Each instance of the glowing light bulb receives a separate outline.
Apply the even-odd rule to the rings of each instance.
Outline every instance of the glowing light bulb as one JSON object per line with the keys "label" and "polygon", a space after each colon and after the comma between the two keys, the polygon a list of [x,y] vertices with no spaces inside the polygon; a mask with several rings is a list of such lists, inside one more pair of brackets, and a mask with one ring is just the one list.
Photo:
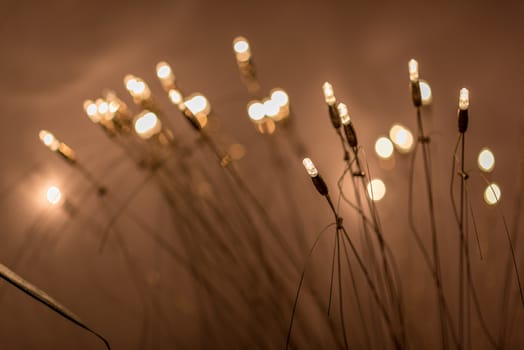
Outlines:
{"label": "glowing light bulb", "polygon": [[145,100],[149,98],[151,93],[149,88],[145,82],[141,79],[132,75],[127,75],[124,79],[125,84],[128,91],[132,96],[141,100]]}
{"label": "glowing light bulb", "polygon": [[95,103],[91,100],[85,100],[84,103],[84,109],[86,113],[90,118],[96,116],[98,109]]}
{"label": "glowing light bulb", "polygon": [[173,74],[171,69],[169,65],[165,62],[161,61],[163,62],[159,62],[156,66],[156,73],[158,78],[160,79],[164,79],[169,78]]}
{"label": "glowing light bulb", "polygon": [[161,131],[162,125],[155,113],[146,110],[140,114],[135,118],[134,127],[136,132],[141,138],[146,139],[150,138]]}
{"label": "glowing light bulb", "polygon": [[273,101],[281,108],[287,106],[289,102],[289,98],[287,94],[284,90],[280,89],[275,89],[271,91],[270,99]]}
{"label": "glowing light bulb", "polygon": [[261,121],[265,116],[265,109],[263,104],[257,101],[251,101],[248,105],[248,115],[250,119],[256,122]]}
{"label": "glowing light bulb", "polygon": [[127,90],[129,91],[133,90],[133,89],[137,82],[136,78],[132,75],[129,74],[124,77],[124,82]]}
{"label": "glowing light bulb", "polygon": [[390,130],[389,135],[391,140],[400,152],[405,153],[409,152],[412,148],[414,143],[414,139],[412,133],[408,129],[401,125],[395,123]]}
{"label": "glowing light bulb", "polygon": [[386,187],[383,181],[379,179],[374,179],[369,182],[367,186],[368,197],[374,201],[379,201],[385,196],[386,192]]}
{"label": "glowing light bulb", "polygon": [[48,202],[53,205],[55,205],[61,201],[62,196],[61,192],[59,188],[55,186],[50,186],[47,191],[46,193],[46,197]]}
{"label": "glowing light bulb", "polygon": [[237,61],[240,62],[244,63],[249,61],[251,57],[251,52],[249,43],[246,38],[239,36],[240,37],[236,37],[233,41],[233,47],[236,57]]}
{"label": "glowing light bulb", "polygon": [[425,81],[424,80],[420,80],[419,85],[421,94],[422,104],[425,105],[430,105],[432,101],[432,93],[430,85]]}
{"label": "glowing light bulb", "polygon": [[168,93],[170,99],[173,104],[178,105],[182,102],[183,98],[181,94],[178,90],[174,89],[170,89]]}
{"label": "glowing light bulb", "polygon": [[314,164],[310,158],[304,158],[302,164],[303,162],[303,165],[309,175],[309,176],[314,177],[318,176],[318,171]]}
{"label": "glowing light bulb", "polygon": [[376,141],[375,146],[375,151],[380,158],[386,159],[390,158],[392,156],[394,149],[393,143],[387,138],[385,137],[381,137]]}
{"label": "glowing light bulb", "polygon": [[459,97],[459,109],[462,110],[467,110],[469,106],[469,90],[465,88],[463,88],[460,90]]}
{"label": "glowing light bulb", "polygon": [[487,186],[484,192],[484,199],[487,204],[492,205],[497,204],[500,200],[501,194],[501,190],[499,186],[495,183],[491,183],[491,184]]}
{"label": "glowing light bulb", "polygon": [[195,115],[202,113],[206,115],[208,115],[210,111],[210,105],[208,101],[203,95],[199,94],[194,94],[184,101],[185,106]]}
{"label": "glowing light bulb", "polygon": [[479,154],[478,157],[478,165],[481,170],[485,172],[491,172],[493,169],[495,165],[495,159],[494,155],[489,148],[483,148]]}
{"label": "glowing light bulb", "polygon": [[325,102],[329,105],[332,106],[336,103],[336,99],[334,93],[333,87],[329,82],[325,82],[323,85],[323,90]]}
{"label": "glowing light bulb", "polygon": [[98,100],[97,101],[97,105],[98,113],[100,113],[102,115],[107,114],[109,110],[109,104],[105,101],[101,99],[100,99]]}
{"label": "glowing light bulb", "polygon": [[265,115],[272,118],[276,117],[279,114],[280,110],[280,106],[274,100],[270,99],[266,99],[263,103],[264,111]]}
{"label": "glowing light bulb", "polygon": [[55,137],[53,134],[45,130],[41,130],[39,133],[39,137],[40,139],[44,144],[46,146],[52,150],[52,151],[56,151],[59,147],[60,143]]}
{"label": "glowing light bulb", "polygon": [[341,121],[343,125],[348,125],[350,122],[350,118],[347,107],[344,103],[339,103],[337,106],[338,111]]}
{"label": "glowing light bulb", "polygon": [[418,63],[415,59],[411,59],[408,64],[410,81],[413,82],[419,81],[418,80],[419,78]]}

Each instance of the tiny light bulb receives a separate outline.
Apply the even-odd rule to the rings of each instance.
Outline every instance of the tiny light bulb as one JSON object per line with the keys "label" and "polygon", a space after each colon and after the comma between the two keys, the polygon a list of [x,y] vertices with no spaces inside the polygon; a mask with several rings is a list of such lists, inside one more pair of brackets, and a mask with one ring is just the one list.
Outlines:
{"label": "tiny light bulb", "polygon": [[167,63],[162,61],[163,62],[159,62],[156,66],[156,73],[158,78],[161,79],[166,79],[172,76],[172,71],[170,67]]}
{"label": "tiny light bulb", "polygon": [[289,98],[287,94],[284,90],[280,89],[273,89],[270,96],[271,100],[275,102],[280,108],[287,106],[289,102]]}
{"label": "tiny light bulb", "polygon": [[318,171],[314,164],[310,158],[304,158],[302,164],[303,162],[303,165],[309,175],[309,176],[314,177],[318,176]]}
{"label": "tiny light bulb", "polygon": [[489,148],[483,148],[479,154],[478,157],[478,165],[481,170],[485,172],[491,172],[493,169],[495,165],[495,158],[493,153],[492,152]]}
{"label": "tiny light bulb", "polygon": [[97,114],[98,110],[98,109],[95,103],[91,100],[85,100],[84,103],[84,109],[86,113],[89,117],[93,117]]}
{"label": "tiny light bulb", "polygon": [[401,125],[395,123],[390,130],[389,135],[391,140],[400,152],[405,153],[409,152],[412,148],[414,143],[414,139],[412,133],[408,129]]}
{"label": "tiny light bulb", "polygon": [[98,113],[102,114],[103,115],[107,113],[108,113],[109,109],[109,105],[106,101],[99,99],[101,100],[97,100],[97,105]]}
{"label": "tiny light bulb", "polygon": [[394,149],[393,143],[388,138],[384,137],[381,137],[376,141],[375,146],[375,151],[380,158],[387,159],[391,157],[393,153]]}
{"label": "tiny light bulb", "polygon": [[343,125],[348,125],[350,122],[350,118],[347,107],[344,103],[339,103],[337,106],[338,111],[341,121]]}
{"label": "tiny light bulb", "polygon": [[59,188],[55,186],[50,186],[47,191],[46,193],[46,197],[49,203],[53,205],[55,205],[60,202],[62,196],[61,192]]}
{"label": "tiny light bulb", "polygon": [[250,60],[251,56],[250,46],[249,43],[246,38],[239,36],[240,37],[236,37],[233,41],[233,48],[238,62],[246,62]]}
{"label": "tiny light bulb", "polygon": [[484,199],[487,204],[492,205],[497,204],[500,200],[501,194],[501,190],[499,186],[495,183],[491,183],[491,184],[487,186],[484,192]]}
{"label": "tiny light bulb", "polygon": [[418,62],[414,59],[411,59],[408,64],[410,81],[413,82],[417,82],[419,78]]}
{"label": "tiny light bulb", "polygon": [[248,105],[248,115],[250,119],[256,122],[261,121],[265,116],[265,109],[263,104],[258,101],[251,101]]}
{"label": "tiny light bulb", "polygon": [[134,127],[136,132],[140,137],[144,139],[148,139],[159,132],[160,132],[162,126],[160,121],[155,113],[146,110],[142,113],[137,116],[134,123]]}
{"label": "tiny light bulb", "polygon": [[199,94],[195,94],[190,97],[184,101],[185,106],[191,111],[193,115],[198,115],[196,114],[202,113],[206,115],[208,115],[210,111],[210,105],[208,101],[203,95]]}
{"label": "tiny light bulb", "polygon": [[336,103],[336,99],[334,93],[333,87],[329,82],[325,82],[323,85],[323,90],[325,102],[329,105],[332,106]]}
{"label": "tiny light bulb", "polygon": [[52,151],[56,151],[59,147],[60,143],[55,137],[53,134],[45,130],[41,130],[39,133],[39,137],[40,139],[44,144],[46,146],[52,150]]}
{"label": "tiny light bulb", "polygon": [[367,186],[368,197],[374,201],[379,201],[385,196],[386,192],[386,187],[383,181],[379,179],[374,179],[369,182]]}
{"label": "tiny light bulb", "polygon": [[276,117],[279,113],[280,111],[280,107],[277,102],[271,99],[266,99],[263,103],[264,111],[265,115],[272,118]]}
{"label": "tiny light bulb", "polygon": [[467,110],[469,106],[469,90],[465,88],[463,88],[460,90],[459,97],[459,109],[462,110]]}
{"label": "tiny light bulb", "polygon": [[137,82],[137,81],[134,75],[129,74],[124,77],[124,83],[128,91],[132,91]]}
{"label": "tiny light bulb", "polygon": [[430,85],[425,81],[421,80],[420,81],[419,85],[420,87],[421,96],[422,104],[425,105],[430,105],[432,101],[432,93]]}
{"label": "tiny light bulb", "polygon": [[171,89],[168,93],[170,99],[173,104],[178,105],[181,103],[183,98],[180,92],[181,91],[179,91],[175,89]]}

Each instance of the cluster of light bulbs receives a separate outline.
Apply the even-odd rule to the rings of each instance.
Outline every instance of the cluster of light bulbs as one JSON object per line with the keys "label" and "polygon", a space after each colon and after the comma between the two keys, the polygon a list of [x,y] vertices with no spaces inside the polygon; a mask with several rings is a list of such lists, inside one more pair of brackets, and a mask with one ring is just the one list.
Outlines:
{"label": "cluster of light bulbs", "polygon": [[289,117],[290,110],[289,107],[289,98],[286,92],[279,88],[271,90],[269,97],[265,98],[261,101],[253,100],[248,103],[247,108],[248,115],[251,121],[256,125],[260,132],[265,133],[273,133],[275,129],[275,123],[282,121]]}

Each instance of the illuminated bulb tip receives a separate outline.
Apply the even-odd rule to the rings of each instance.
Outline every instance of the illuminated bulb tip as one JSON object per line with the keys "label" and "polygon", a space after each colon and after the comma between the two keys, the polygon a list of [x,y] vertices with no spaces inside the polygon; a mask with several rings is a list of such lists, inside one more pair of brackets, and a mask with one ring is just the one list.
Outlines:
{"label": "illuminated bulb tip", "polygon": [[59,188],[55,186],[50,186],[47,191],[46,193],[46,197],[48,201],[50,204],[54,205],[60,202],[62,196],[61,192]]}
{"label": "illuminated bulb tip", "polygon": [[325,102],[329,105],[332,106],[336,103],[336,99],[334,93],[333,87],[329,82],[325,82],[323,85],[323,90]]}
{"label": "illuminated bulb tip", "polygon": [[87,115],[91,117],[96,115],[98,110],[98,109],[95,103],[91,100],[88,100],[84,101],[84,109]]}
{"label": "illuminated bulb tip", "polygon": [[380,158],[387,159],[391,157],[393,153],[394,149],[393,143],[387,138],[385,137],[381,137],[376,141],[375,146],[375,151]]}
{"label": "illuminated bulb tip", "polygon": [[235,53],[236,57],[239,62],[248,62],[251,56],[250,47],[249,43],[246,38],[242,37],[236,37],[233,42],[233,49]]}
{"label": "illuminated bulb tip", "polygon": [[465,88],[463,88],[460,90],[459,97],[459,109],[463,110],[467,110],[469,106],[469,90]]}
{"label": "illuminated bulb tip", "polygon": [[124,83],[126,87],[127,90],[131,91],[137,82],[136,78],[132,75],[128,74],[130,75],[126,75],[124,79]]}
{"label": "illuminated bulb tip", "polygon": [[303,165],[309,175],[309,176],[314,177],[318,176],[318,171],[314,164],[310,158],[304,158],[302,164],[303,162]]}
{"label": "illuminated bulb tip", "polygon": [[430,105],[432,101],[432,93],[430,85],[425,81],[421,80],[420,81],[420,85],[419,83],[420,88],[422,103],[424,105]]}
{"label": "illuminated bulb tip", "polygon": [[166,79],[172,76],[172,71],[169,65],[165,62],[159,62],[156,66],[156,73],[158,78],[161,79]]}
{"label": "illuminated bulb tip", "polygon": [[53,134],[45,130],[41,130],[39,133],[39,137],[43,144],[49,148],[53,151],[57,150],[60,144],[60,143],[55,137]]}
{"label": "illuminated bulb tip", "polygon": [[413,134],[406,128],[398,124],[394,124],[390,131],[389,135],[391,140],[400,152],[407,153],[412,149],[414,142]]}
{"label": "illuminated bulb tip", "polygon": [[287,94],[284,90],[280,89],[276,89],[274,90],[273,90],[270,97],[272,101],[274,101],[279,107],[283,107],[287,106],[289,102],[289,98]]}
{"label": "illuminated bulb tip", "polygon": [[347,107],[344,103],[339,103],[337,106],[337,108],[342,124],[347,125],[350,123],[350,118]]}
{"label": "illuminated bulb tip", "polygon": [[106,101],[100,100],[97,102],[98,113],[102,114],[106,114],[109,110],[109,105]]}
{"label": "illuminated bulb tip", "polygon": [[386,192],[386,187],[383,181],[379,179],[373,179],[372,181],[368,183],[367,187],[368,197],[374,201],[379,201],[385,196]]}
{"label": "illuminated bulb tip", "polygon": [[181,94],[178,90],[174,89],[170,89],[168,93],[170,99],[173,104],[177,105],[181,103],[183,98]]}
{"label": "illuminated bulb tip", "polygon": [[159,132],[160,132],[161,128],[161,123],[157,116],[153,112],[145,111],[135,119],[134,127],[136,132],[140,137],[144,139],[148,139]]}
{"label": "illuminated bulb tip", "polygon": [[269,117],[273,118],[273,117],[277,116],[280,111],[280,107],[277,102],[271,99],[266,99],[263,104],[264,110],[264,114]]}
{"label": "illuminated bulb tip", "polygon": [[418,81],[419,77],[418,63],[415,59],[411,59],[408,64],[409,71],[410,81],[414,82]]}
{"label": "illuminated bulb tip", "polygon": [[209,102],[208,101],[203,95],[200,94],[196,94],[184,101],[185,106],[191,111],[193,115],[196,115],[200,113],[207,114],[205,115],[209,114],[210,110]]}
{"label": "illuminated bulb tip", "polygon": [[257,101],[251,101],[248,105],[248,115],[251,120],[257,122],[262,120],[265,116],[265,108],[263,104]]}
{"label": "illuminated bulb tip", "polygon": [[501,190],[499,186],[495,183],[491,183],[491,184],[487,186],[484,192],[484,199],[486,203],[490,205],[494,205],[500,201],[501,194]]}
{"label": "illuminated bulb tip", "polygon": [[493,169],[495,165],[495,159],[494,155],[491,151],[491,150],[487,148],[483,148],[479,154],[478,157],[478,164],[480,169],[485,172],[491,172]]}

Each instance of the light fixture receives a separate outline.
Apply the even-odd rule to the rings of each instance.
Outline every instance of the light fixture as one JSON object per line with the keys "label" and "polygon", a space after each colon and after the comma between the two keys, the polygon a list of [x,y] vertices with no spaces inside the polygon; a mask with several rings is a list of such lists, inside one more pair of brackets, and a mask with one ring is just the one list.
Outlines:
{"label": "light fixture", "polygon": [[76,163],[76,159],[74,151],[68,146],[62,142],[61,142],[50,132],[46,130],[41,130],[39,133],[39,137],[43,144],[47,147],[52,151],[60,155],[67,161],[72,164]]}
{"label": "light fixture", "polygon": [[460,90],[459,97],[459,109],[462,110],[467,110],[469,107],[469,91],[467,88],[463,88]]}
{"label": "light fixture", "polygon": [[416,82],[419,80],[419,76],[418,63],[415,59],[411,59],[408,63],[409,77],[411,82]]}

